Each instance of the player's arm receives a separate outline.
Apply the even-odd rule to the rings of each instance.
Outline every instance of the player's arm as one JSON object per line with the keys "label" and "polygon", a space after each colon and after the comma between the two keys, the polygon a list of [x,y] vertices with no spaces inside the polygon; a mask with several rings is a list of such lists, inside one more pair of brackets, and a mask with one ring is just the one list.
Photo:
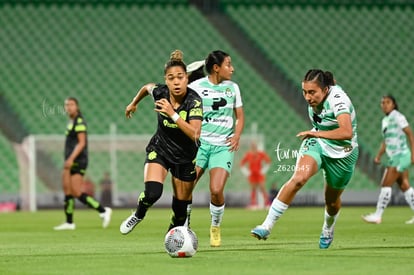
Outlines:
{"label": "player's arm", "polygon": [[[202,120],[202,104],[198,107],[194,108],[189,111],[190,117],[188,122],[180,117],[175,111],[168,100],[164,98],[156,101],[155,104],[156,106],[155,111],[158,112],[163,113],[169,116],[177,125],[180,129],[182,131],[190,138],[195,141],[198,141],[200,137]],[[196,112],[198,114],[191,115],[192,112]]]}
{"label": "player's arm", "polygon": [[202,120],[197,119],[193,119],[188,122],[187,122],[183,119],[181,117],[175,122],[182,131],[189,137],[194,141],[198,141],[200,137],[201,130]]}
{"label": "player's arm", "polygon": [[404,128],[403,129],[404,133],[405,133],[408,140],[410,144],[411,154],[411,162],[414,163],[414,136],[410,127],[408,126]]}
{"label": "player's arm", "polygon": [[86,145],[86,132],[78,132],[77,135],[78,142],[76,146],[74,148],[71,154],[67,159],[65,162],[64,167],[66,169],[70,169],[74,161],[79,155],[85,147]]}
{"label": "player's arm", "polygon": [[234,134],[232,137],[228,138],[227,143],[228,143],[230,147],[229,151],[237,151],[239,148],[239,143],[242,132],[245,124],[244,113],[243,107],[236,107],[238,108],[234,108],[235,118],[236,118]]}
{"label": "player's arm", "polygon": [[151,93],[155,85],[154,83],[150,83],[141,87],[139,91],[138,91],[136,95],[132,100],[127,106],[125,110],[125,114],[127,118],[131,118],[133,113],[136,111],[138,103],[144,98]]}
{"label": "player's arm", "polygon": [[338,125],[339,127],[335,129],[327,131],[304,131],[297,134],[297,137],[301,137],[303,139],[312,137],[328,139],[333,140],[348,140],[352,138],[353,132],[351,119],[351,115],[348,113],[342,113],[337,116]]}
{"label": "player's arm", "polygon": [[383,141],[380,146],[377,153],[376,157],[374,158],[374,162],[378,164],[381,162],[381,158],[384,153],[385,153],[386,149],[386,145],[384,141]]}

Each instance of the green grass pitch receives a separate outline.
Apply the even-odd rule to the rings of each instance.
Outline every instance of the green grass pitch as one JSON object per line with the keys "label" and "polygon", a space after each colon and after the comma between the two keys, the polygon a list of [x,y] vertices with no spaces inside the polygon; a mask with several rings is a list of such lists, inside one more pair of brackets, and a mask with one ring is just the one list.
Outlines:
{"label": "green grass pitch", "polygon": [[298,207],[292,206],[279,221],[274,228],[268,240],[259,241],[250,236],[250,230],[265,219],[267,210],[253,211],[237,208],[226,208],[222,226],[222,247],[212,249],[209,245],[209,228],[210,220],[208,208],[195,208],[192,213],[191,226],[198,236],[199,246],[197,254],[191,258],[170,258],[164,250],[164,238],[171,213],[170,209],[154,208],[150,209],[145,220],[137,226],[133,232],[125,236],[119,234],[119,223],[130,214],[131,210],[115,209],[110,227],[103,230],[97,213],[91,210],[79,209],[75,213],[76,230],[55,232],[51,228],[64,220],[63,211],[53,210],[42,210],[35,213],[20,212],[0,214],[0,274],[260,274],[412,274],[414,249],[414,225],[407,225],[403,222],[411,217],[412,211],[407,207],[390,206],[385,212],[382,225],[365,224],[361,219],[360,215],[374,210],[374,207],[343,207],[336,228],[334,241],[328,250],[319,250],[318,243],[323,214],[323,207]]}

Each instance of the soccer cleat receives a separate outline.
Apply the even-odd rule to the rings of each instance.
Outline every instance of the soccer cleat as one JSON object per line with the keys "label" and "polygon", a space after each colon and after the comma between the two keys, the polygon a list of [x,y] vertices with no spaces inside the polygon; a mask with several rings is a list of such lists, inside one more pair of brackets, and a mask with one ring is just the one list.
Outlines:
{"label": "soccer cleat", "polygon": [[361,217],[365,222],[370,223],[380,224],[382,221],[381,217],[378,216],[373,213],[370,214],[362,216]]}
{"label": "soccer cleat", "polygon": [[74,223],[68,223],[66,222],[62,224],[54,227],[53,229],[58,231],[65,230],[75,230],[76,227]]}
{"label": "soccer cleat", "polygon": [[266,240],[270,234],[270,230],[261,225],[257,225],[254,229],[251,230],[251,235],[259,240]]}
{"label": "soccer cleat", "polygon": [[102,219],[102,227],[104,228],[108,227],[109,224],[111,220],[112,210],[111,208],[107,207],[105,207],[105,212],[99,214]]}
{"label": "soccer cleat", "polygon": [[323,229],[321,235],[320,234],[319,247],[321,249],[328,249],[331,244],[333,240],[334,233],[334,229],[333,226],[330,230],[328,229]]}
{"label": "soccer cleat", "polygon": [[411,219],[406,221],[405,223],[408,224],[414,224],[414,215]]}
{"label": "soccer cleat", "polygon": [[210,229],[210,246],[213,247],[217,247],[221,246],[221,236],[220,227],[218,226],[211,226]]}
{"label": "soccer cleat", "polygon": [[137,224],[141,222],[142,220],[143,219],[138,219],[135,215],[135,213],[132,213],[128,218],[121,223],[120,228],[120,232],[123,234],[127,234],[131,232]]}

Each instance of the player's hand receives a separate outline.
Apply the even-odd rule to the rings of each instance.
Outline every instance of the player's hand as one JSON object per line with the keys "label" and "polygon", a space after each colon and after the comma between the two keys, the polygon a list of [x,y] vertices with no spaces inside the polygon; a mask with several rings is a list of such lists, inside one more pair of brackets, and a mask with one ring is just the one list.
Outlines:
{"label": "player's hand", "polygon": [[155,102],[155,109],[153,109],[157,112],[161,112],[164,113],[169,116],[173,115],[175,112],[173,108],[168,100],[164,98],[161,99],[156,101]]}
{"label": "player's hand", "polygon": [[69,159],[67,159],[64,163],[64,169],[69,169],[71,168],[73,164],[73,160]]}
{"label": "player's hand", "polygon": [[313,131],[304,131],[300,132],[295,136],[301,138],[301,140],[303,140],[309,138],[318,137],[317,134],[319,132]]}
{"label": "player's hand", "polygon": [[136,105],[130,104],[126,107],[125,111],[125,115],[127,118],[131,118],[133,113],[135,112],[137,108]]}
{"label": "player's hand", "polygon": [[376,156],[374,159],[374,163],[376,164],[380,164],[381,162],[381,161],[380,157]]}
{"label": "player's hand", "polygon": [[235,151],[234,152],[238,150],[239,148],[239,139],[241,138],[234,136],[227,138],[226,142],[229,147],[230,147],[229,151],[231,152]]}

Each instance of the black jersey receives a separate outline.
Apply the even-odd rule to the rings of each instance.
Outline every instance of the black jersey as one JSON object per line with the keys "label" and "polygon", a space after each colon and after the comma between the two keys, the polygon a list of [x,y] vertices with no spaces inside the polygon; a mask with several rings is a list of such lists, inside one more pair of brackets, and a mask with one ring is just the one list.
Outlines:
{"label": "black jersey", "polygon": [[[85,132],[86,135],[87,131],[87,126],[86,122],[80,113],[74,120],[70,120],[66,128],[66,135],[65,150],[64,154],[65,160],[70,156],[75,147],[78,143],[78,139],[77,134],[81,132]],[[85,147],[77,157],[74,161],[77,162],[87,162],[88,158],[87,141],[86,139],[86,145]]]}
{"label": "black jersey", "polygon": [[[151,139],[146,149],[148,153],[154,151],[160,154],[173,163],[187,163],[193,161],[196,157],[198,146],[198,142],[194,141],[185,134],[169,116],[162,113],[158,113],[158,125],[156,133]],[[202,99],[196,92],[189,88],[187,88],[187,93],[183,102],[176,111],[178,115],[187,122],[195,119],[202,120]],[[170,102],[170,93],[166,84],[158,84],[153,88],[152,95],[155,101],[165,98]]]}

